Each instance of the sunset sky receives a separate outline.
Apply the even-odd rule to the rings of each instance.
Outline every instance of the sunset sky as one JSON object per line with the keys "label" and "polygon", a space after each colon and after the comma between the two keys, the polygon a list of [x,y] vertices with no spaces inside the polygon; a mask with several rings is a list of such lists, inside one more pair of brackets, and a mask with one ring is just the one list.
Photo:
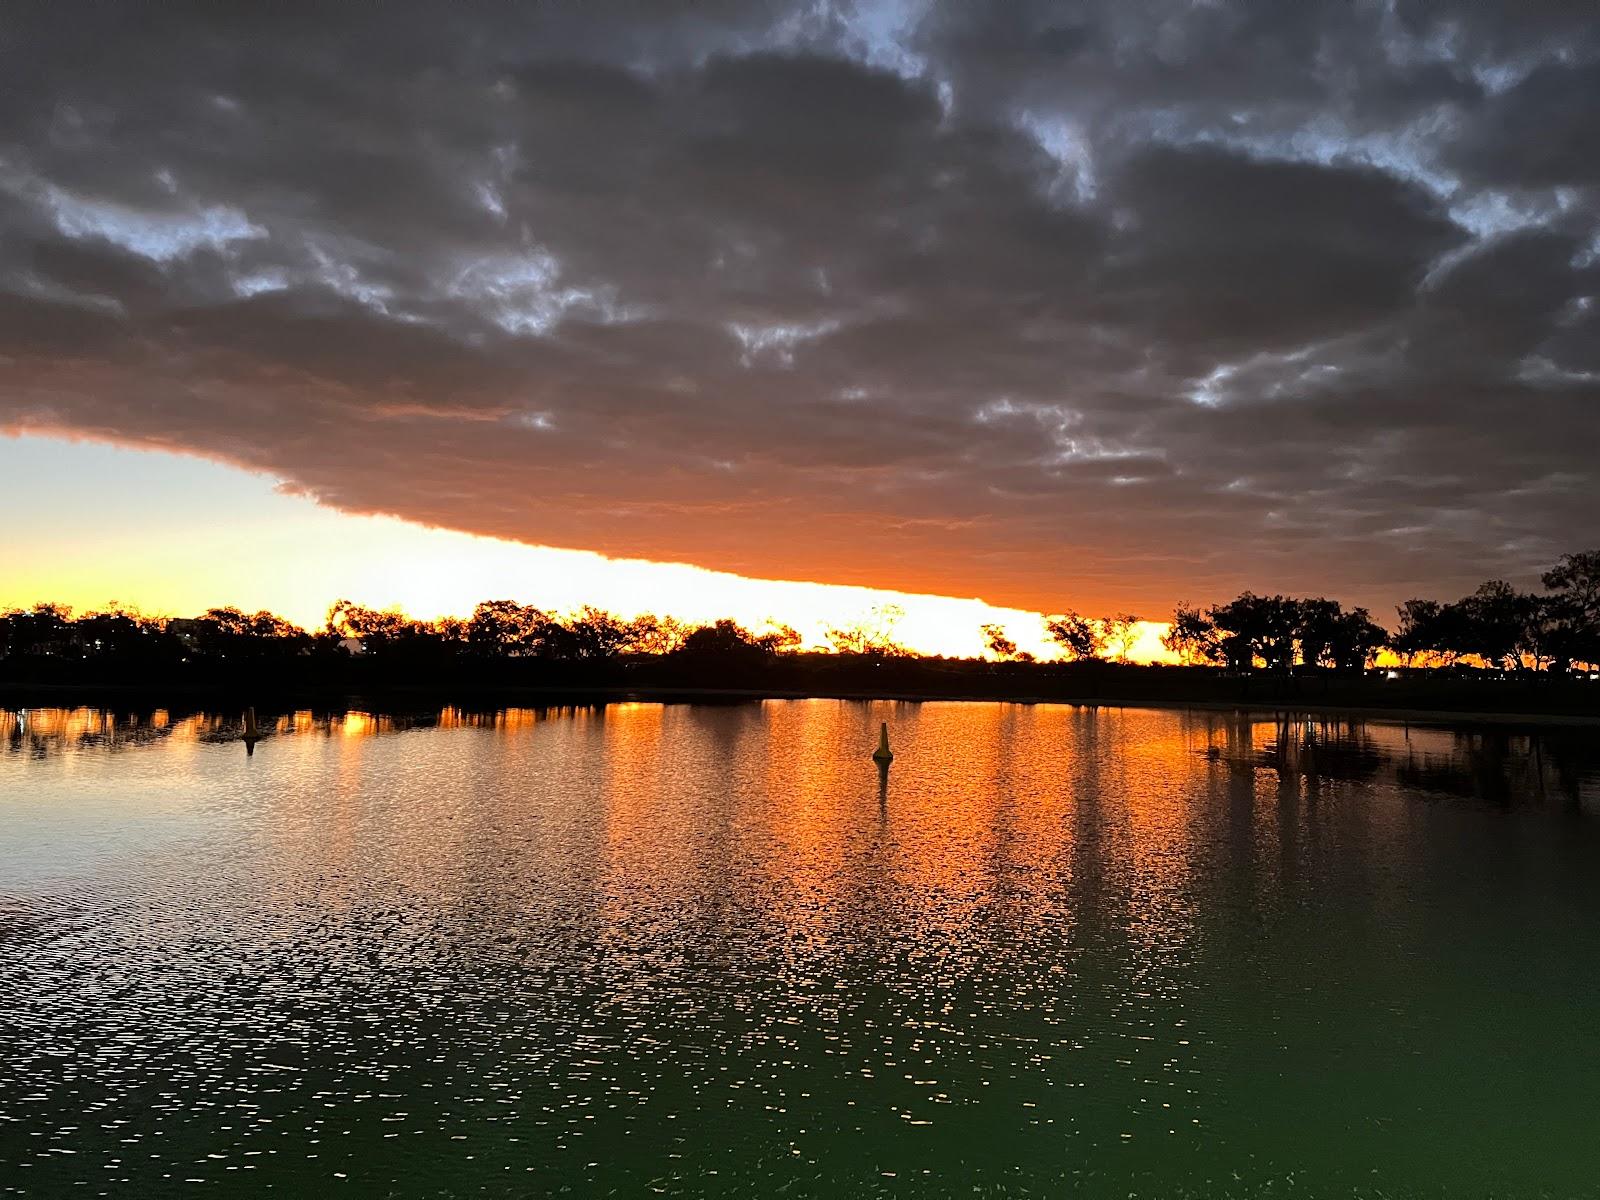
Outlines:
{"label": "sunset sky", "polygon": [[[984,652],[983,624],[1000,623],[1022,650],[1047,658],[1059,651],[1045,636],[1040,613],[991,606],[984,601],[804,582],[753,579],[686,565],[621,559],[420,527],[394,518],[345,514],[275,489],[274,481],[198,459],[101,445],[0,440],[0,468],[25,494],[45,495],[69,476],[117,480],[122,496],[113,504],[91,488],[59,496],[13,532],[0,585],[0,608],[25,607],[47,598],[83,611],[123,604],[153,615],[189,615],[213,606],[265,607],[308,628],[321,627],[332,599],[346,596],[373,607],[398,607],[422,618],[467,614],[481,599],[512,597],[565,613],[593,603],[629,617],[648,610],[699,623],[731,616],[755,630],[781,622],[797,628],[808,647],[825,648],[827,630],[878,618],[885,605],[900,610],[891,634],[910,649],[933,654],[976,655]],[[1160,622],[1148,622],[1129,654],[1136,660],[1166,660]]]}
{"label": "sunset sky", "polygon": [[488,598],[791,621],[808,634],[889,601],[907,609],[906,639],[925,648],[973,652],[979,622],[997,618],[1028,644],[1041,610],[1132,611],[1160,620],[1178,600],[1219,601],[1241,590],[1333,595],[1387,620],[1409,595],[1457,596],[1494,574],[1526,585],[1561,553],[1591,546],[1600,492],[1600,22],[1575,3],[961,3],[718,3],[552,4],[356,5],[6,5],[0,25],[0,398],[0,607],[48,598],[179,612],[230,602],[315,624],[337,596],[433,615]]}

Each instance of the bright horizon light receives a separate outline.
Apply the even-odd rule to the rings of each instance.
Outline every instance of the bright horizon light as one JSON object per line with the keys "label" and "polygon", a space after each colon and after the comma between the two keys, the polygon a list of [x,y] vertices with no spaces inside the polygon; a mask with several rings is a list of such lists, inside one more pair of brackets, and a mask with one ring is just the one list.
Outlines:
{"label": "bright horizon light", "polygon": [[[306,628],[320,628],[333,601],[345,599],[376,609],[398,608],[420,619],[467,615],[482,600],[509,599],[563,614],[590,604],[628,618],[648,611],[696,625],[727,616],[750,628],[785,623],[799,630],[807,647],[824,648],[827,629],[854,624],[887,606],[904,611],[892,636],[917,653],[967,657],[985,653],[980,626],[999,623],[1020,648],[1042,658],[1056,658],[1058,648],[1045,638],[1041,612],[989,605],[982,600],[802,581],[759,579],[696,567],[525,544],[413,524],[393,517],[346,514],[282,490],[274,479],[197,458],[101,443],[26,436],[0,440],[0,474],[17,486],[0,585],[0,609],[54,601],[84,612],[117,604],[157,616],[191,616],[215,606],[272,611]],[[1143,622],[1129,658],[1135,661],[1170,660],[1159,641],[1166,624]],[[75,477],[96,482],[91,495],[61,485]]]}

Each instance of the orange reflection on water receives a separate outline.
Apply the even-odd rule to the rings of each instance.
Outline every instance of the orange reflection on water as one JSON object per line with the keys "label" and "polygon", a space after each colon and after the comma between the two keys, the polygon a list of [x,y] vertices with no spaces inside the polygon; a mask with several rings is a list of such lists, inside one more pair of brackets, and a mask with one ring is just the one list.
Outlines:
{"label": "orange reflection on water", "polygon": [[[1120,926],[1154,952],[1192,936],[1195,873],[1229,865],[1194,858],[1195,828],[1208,806],[1235,813],[1231,853],[1259,864],[1276,856],[1292,867],[1299,841],[1316,835],[1381,841],[1418,817],[1414,809],[1316,811],[1346,781],[1468,797],[1571,796],[1582,808],[1596,805],[1595,786],[1553,734],[1413,727],[1341,718],[1008,704],[854,702],[815,700],[711,707],[652,704],[477,710],[455,707],[408,715],[305,709],[261,713],[250,778],[282,787],[266,801],[295,818],[281,830],[333,870],[359,852],[361,822],[400,821],[417,842],[410,854],[436,877],[457,836],[490,839],[505,821],[584,832],[589,863],[555,863],[538,831],[525,834],[531,861],[625,900],[630,890],[660,891],[663,876],[736,862],[743,869],[697,880],[700,891],[759,906],[796,938],[827,938],[837,932],[840,914],[882,906],[885,885],[920,898],[914,918],[933,943],[976,921],[1019,923],[1035,916],[1039,902],[1065,927],[1116,902]],[[40,757],[174,745],[232,754],[243,730],[243,712],[124,712],[80,707],[0,711],[0,750]],[[867,755],[886,721],[897,756],[884,791]],[[451,742],[389,740],[416,728],[435,730]],[[1115,888],[1083,866],[1115,861]],[[211,761],[184,756],[185,772]]]}

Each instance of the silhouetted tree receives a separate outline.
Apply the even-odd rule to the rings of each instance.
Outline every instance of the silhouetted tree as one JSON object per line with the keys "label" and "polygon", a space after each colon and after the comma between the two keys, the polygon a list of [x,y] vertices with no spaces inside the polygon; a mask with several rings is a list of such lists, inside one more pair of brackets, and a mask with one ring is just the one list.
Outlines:
{"label": "silhouetted tree", "polygon": [[1062,614],[1047,618],[1044,623],[1044,630],[1048,637],[1063,648],[1063,657],[1069,661],[1091,661],[1099,659],[1104,650],[1105,636],[1100,622],[1083,616],[1073,610]]}
{"label": "silhouetted tree", "polygon": [[375,610],[340,599],[331,607],[327,620],[327,630],[331,635],[356,642],[364,655],[390,666],[404,666],[412,669],[437,667],[466,645],[464,638],[470,634],[470,622],[445,627],[411,618],[398,610]]}
{"label": "silhouetted tree", "polygon": [[629,653],[648,655],[668,654],[679,648],[691,629],[674,618],[645,613],[628,622],[626,648]]}
{"label": "silhouetted tree", "polygon": [[1279,595],[1264,597],[1245,592],[1229,603],[1211,608],[1207,614],[1220,636],[1220,647],[1230,667],[1236,670],[1250,670],[1259,657],[1269,670],[1288,671],[1294,664],[1300,605],[1292,599]]}
{"label": "silhouetted tree", "polygon": [[550,640],[558,648],[557,657],[573,659],[606,660],[616,657],[627,649],[632,635],[628,623],[608,612],[588,605],[559,622],[559,630],[550,632]]}
{"label": "silhouetted tree", "polygon": [[1398,606],[1399,626],[1389,643],[1390,648],[1408,664],[1431,657],[1442,660],[1447,664],[1454,661],[1459,653],[1454,647],[1458,641],[1445,630],[1446,606],[1435,600],[1413,598]]}
{"label": "silhouetted tree", "polygon": [[1375,623],[1366,609],[1358,608],[1346,612],[1338,602],[1323,598],[1307,598],[1296,601],[1298,612],[1296,631],[1301,664],[1309,668],[1331,668],[1350,671],[1362,669],[1388,641],[1388,632]]}
{"label": "silhouetted tree", "polygon": [[1542,584],[1551,593],[1546,602],[1548,640],[1552,670],[1564,673],[1576,662],[1600,666],[1600,549],[1582,553],[1565,555],[1556,566],[1542,575]]}
{"label": "silhouetted tree", "polygon": [[159,623],[142,620],[137,613],[115,608],[109,610],[86,613],[68,624],[68,636],[78,655],[84,658],[113,658],[126,661],[147,659],[152,646],[162,636]]}
{"label": "silhouetted tree", "polygon": [[1136,614],[1124,613],[1101,618],[1098,623],[1103,641],[1113,652],[1114,657],[1125,662],[1138,640],[1140,619]]}
{"label": "silhouetted tree", "polygon": [[285,619],[264,610],[250,615],[234,607],[208,609],[201,617],[183,623],[178,631],[199,656],[217,661],[258,663],[294,657],[310,648],[311,640],[306,632]]}
{"label": "silhouetted tree", "polygon": [[1449,665],[1464,657],[1508,670],[1537,669],[1559,651],[1565,635],[1552,599],[1521,592],[1505,581],[1491,579],[1470,595],[1448,605],[1424,599],[1412,599],[1399,606],[1400,626],[1390,645],[1410,662],[1421,656]]}
{"label": "silhouetted tree", "polygon": [[552,623],[547,613],[535,607],[522,605],[510,600],[497,600],[478,603],[466,625],[465,641],[474,655],[486,658],[538,656],[546,650],[546,634]]}
{"label": "silhouetted tree", "polygon": [[1331,665],[1330,654],[1344,616],[1339,602],[1323,598],[1306,598],[1298,601],[1297,629],[1302,663],[1308,667]]}
{"label": "silhouetted tree", "polygon": [[764,658],[773,652],[759,638],[731,619],[724,619],[695,628],[688,632],[674,653],[684,658],[750,661]]}
{"label": "silhouetted tree", "polygon": [[1018,654],[1018,647],[1016,642],[1008,637],[1003,626],[993,623],[981,625],[980,630],[984,638],[985,649],[997,659],[1008,660],[1015,658]]}
{"label": "silhouetted tree", "polygon": [[670,657],[686,666],[691,678],[705,684],[727,686],[754,682],[760,679],[789,642],[789,635],[798,642],[798,634],[785,626],[757,635],[729,618],[690,630]]}
{"label": "silhouetted tree", "polygon": [[1492,580],[1483,584],[1470,596],[1459,602],[1465,640],[1464,651],[1509,670],[1523,668],[1527,656],[1539,658],[1542,627],[1541,599],[1519,591],[1503,580]]}
{"label": "silhouetted tree", "polygon": [[1186,664],[1211,663],[1224,661],[1216,628],[1200,609],[1181,603],[1175,609],[1168,631],[1161,638],[1163,646]]}
{"label": "silhouetted tree", "polygon": [[41,603],[28,610],[14,610],[6,615],[6,646],[8,654],[17,656],[81,657],[81,649],[74,634],[70,607],[53,603]]}
{"label": "silhouetted tree", "polygon": [[1333,624],[1324,655],[1329,664],[1337,670],[1358,671],[1367,667],[1386,644],[1389,636],[1387,630],[1373,621],[1367,609],[1358,607],[1348,612],[1340,613]]}
{"label": "silhouetted tree", "polygon": [[852,624],[828,630],[825,636],[836,652],[878,658],[906,656],[909,652],[894,636],[895,629],[904,616],[904,610],[895,605],[879,605],[863,618]]}
{"label": "silhouetted tree", "polygon": [[799,649],[803,640],[798,630],[786,624],[774,623],[757,636],[757,641],[771,654],[793,653]]}

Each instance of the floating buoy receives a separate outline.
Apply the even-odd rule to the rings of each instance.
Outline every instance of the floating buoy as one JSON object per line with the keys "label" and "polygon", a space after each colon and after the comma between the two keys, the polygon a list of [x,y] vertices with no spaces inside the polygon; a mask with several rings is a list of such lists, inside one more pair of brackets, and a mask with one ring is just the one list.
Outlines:
{"label": "floating buoy", "polygon": [[886,722],[880,724],[880,738],[878,746],[871,757],[881,765],[886,766],[892,761],[894,757],[889,745],[887,726]]}

